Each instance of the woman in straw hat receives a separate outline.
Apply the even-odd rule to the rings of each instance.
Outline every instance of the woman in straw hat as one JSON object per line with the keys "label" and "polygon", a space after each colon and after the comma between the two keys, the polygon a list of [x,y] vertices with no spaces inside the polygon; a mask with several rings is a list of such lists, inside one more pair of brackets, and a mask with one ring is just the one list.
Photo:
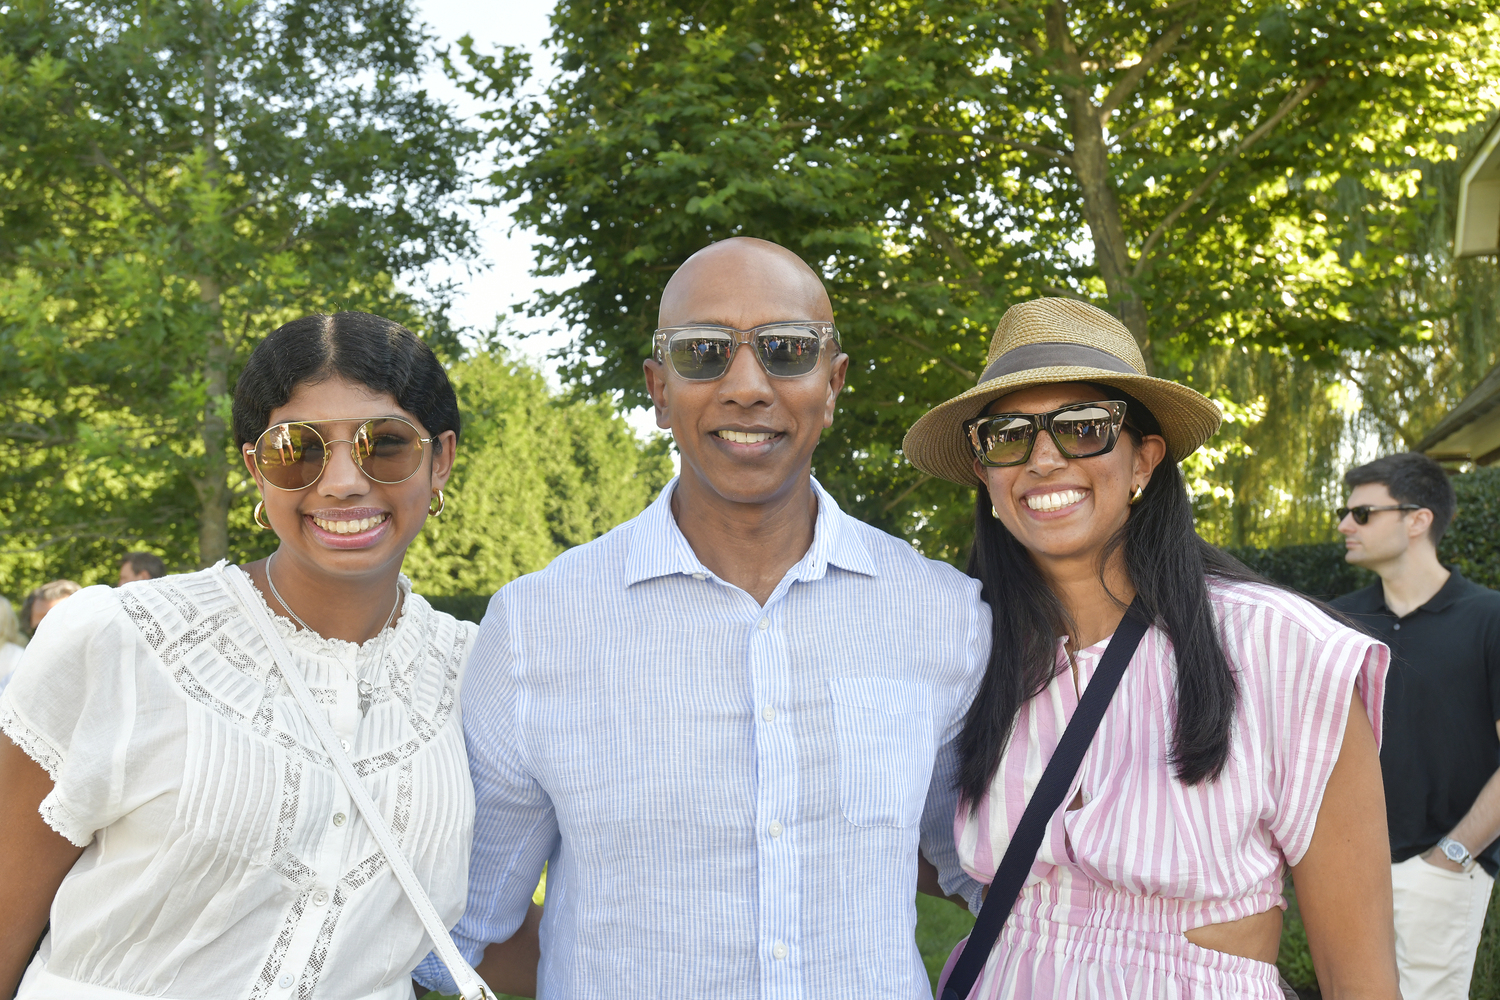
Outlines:
{"label": "woman in straw hat", "polygon": [[[978,487],[976,539],[970,565],[994,613],[992,658],[962,733],[961,803],[954,824],[961,858],[972,877],[989,883],[1017,832],[1019,820],[1093,676],[1120,678],[1075,772],[1050,781],[1062,808],[1048,816],[1034,857],[1022,847],[1015,901],[971,997],[1283,998],[1275,963],[1280,935],[1284,865],[1291,865],[1314,962],[1326,996],[1396,997],[1392,901],[1377,738],[1388,650],[1291,592],[1266,583],[1198,536],[1179,463],[1214,433],[1221,419],[1214,403],[1185,386],[1145,375],[1141,354],[1127,329],[1107,313],[1071,300],[1045,299],[1016,305],[1000,320],[979,385],[932,409],[911,428],[903,446],[912,463],[929,474]],[[1129,606],[1140,622],[1115,657],[1124,675],[1100,663]]]}

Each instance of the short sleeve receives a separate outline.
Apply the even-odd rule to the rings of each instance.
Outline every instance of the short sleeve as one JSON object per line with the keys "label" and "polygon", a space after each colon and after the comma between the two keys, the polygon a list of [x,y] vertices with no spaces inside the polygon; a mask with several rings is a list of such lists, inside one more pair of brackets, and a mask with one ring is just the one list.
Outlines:
{"label": "short sleeve", "polygon": [[1317,615],[1317,621],[1304,621],[1292,616],[1271,615],[1272,627],[1265,648],[1270,655],[1274,687],[1270,709],[1272,728],[1272,793],[1276,804],[1269,830],[1291,866],[1300,862],[1310,845],[1327,784],[1341,751],[1350,708],[1356,692],[1361,699],[1379,745],[1382,738],[1382,708],[1390,656],[1388,647],[1371,637],[1331,621],[1309,606],[1308,616]]}
{"label": "short sleeve", "polygon": [[88,846],[96,833],[130,810],[125,787],[130,745],[136,734],[136,660],[150,653],[110,587],[89,587],[67,598],[45,617],[0,700],[0,730],[47,771],[55,786],[39,807],[47,824],[77,847]]}

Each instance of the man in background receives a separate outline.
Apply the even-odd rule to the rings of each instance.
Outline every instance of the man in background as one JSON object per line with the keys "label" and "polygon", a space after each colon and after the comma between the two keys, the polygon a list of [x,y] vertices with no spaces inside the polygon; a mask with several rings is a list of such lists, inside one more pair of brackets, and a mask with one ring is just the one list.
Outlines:
{"label": "man in background", "polygon": [[125,556],[119,570],[119,585],[156,578],[166,575],[166,569],[163,560],[157,555],[146,552],[131,552]]}
{"label": "man in background", "polygon": [[20,617],[22,624],[28,635],[32,635],[43,619],[58,603],[80,590],[80,585],[73,581],[64,579],[52,581],[34,589],[28,594],[23,603]]}
{"label": "man in background", "polygon": [[1439,562],[1436,548],[1456,509],[1455,493],[1442,467],[1423,454],[1403,453],[1382,458],[1345,474],[1351,492],[1338,526],[1346,541],[1346,561],[1375,571],[1381,582],[1334,601],[1334,607],[1356,619],[1391,648],[1393,657],[1384,704],[1384,732],[1381,757],[1392,851],[1397,957],[1404,1000],[1466,1000],[1495,873],[1500,866],[1500,786],[1500,593],[1473,583]]}

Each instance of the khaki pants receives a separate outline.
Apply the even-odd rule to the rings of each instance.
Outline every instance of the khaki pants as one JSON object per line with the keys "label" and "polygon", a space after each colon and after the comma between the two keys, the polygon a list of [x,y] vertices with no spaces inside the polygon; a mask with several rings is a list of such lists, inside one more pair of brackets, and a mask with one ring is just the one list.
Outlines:
{"label": "khaki pants", "polygon": [[1463,874],[1436,867],[1416,856],[1392,866],[1397,958],[1403,1000],[1468,1000],[1475,957],[1489,903],[1493,880],[1478,864]]}

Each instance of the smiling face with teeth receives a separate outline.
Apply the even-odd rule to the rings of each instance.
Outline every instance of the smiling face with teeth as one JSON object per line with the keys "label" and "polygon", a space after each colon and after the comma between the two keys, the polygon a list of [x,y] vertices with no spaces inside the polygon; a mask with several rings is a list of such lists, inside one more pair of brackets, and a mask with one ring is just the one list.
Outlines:
{"label": "smiling face with teeth", "polygon": [[[1165,440],[1158,435],[1142,436],[1127,427],[1112,452],[1083,459],[1064,458],[1046,432],[1039,433],[1026,463],[993,469],[975,462],[975,472],[984,480],[1000,521],[1032,554],[1044,572],[1067,562],[1081,562],[1083,572],[1096,573],[1098,558],[1109,538],[1125,524],[1133,487],[1144,487],[1166,452]],[[1027,388],[996,399],[983,412],[1044,413],[1071,404],[1119,398],[1106,387],[1080,383],[1063,383]]]}
{"label": "smiling face with teeth", "polygon": [[[315,483],[299,491],[261,487],[266,516],[281,541],[276,561],[278,586],[291,576],[319,578],[393,574],[399,567],[408,546],[424,524],[432,492],[446,485],[452,466],[456,437],[451,429],[438,436],[439,448],[427,448],[418,471],[403,483],[383,484],[368,478],[354,461],[348,443],[331,443],[327,465]],[[326,424],[329,439],[349,439],[362,420],[377,416],[400,416],[428,435],[417,417],[401,408],[392,395],[338,377],[297,386],[285,404],[270,411],[268,423],[348,419],[346,423]],[[246,465],[259,484],[259,472],[247,450]]]}
{"label": "smiling face with teeth", "polygon": [[[848,356],[825,351],[815,371],[800,378],[771,378],[751,349],[738,349],[725,376],[714,381],[688,381],[655,360],[645,361],[645,376],[660,428],[670,429],[682,460],[676,498],[679,504],[768,505],[810,495],[810,461],[823,429],[832,423],[836,399],[844,383]],[[819,279],[802,261],[785,249],[763,241],[740,238],[716,244],[692,256],[672,277],[661,298],[659,327],[710,323],[745,330],[775,321],[833,321],[831,305]]]}

